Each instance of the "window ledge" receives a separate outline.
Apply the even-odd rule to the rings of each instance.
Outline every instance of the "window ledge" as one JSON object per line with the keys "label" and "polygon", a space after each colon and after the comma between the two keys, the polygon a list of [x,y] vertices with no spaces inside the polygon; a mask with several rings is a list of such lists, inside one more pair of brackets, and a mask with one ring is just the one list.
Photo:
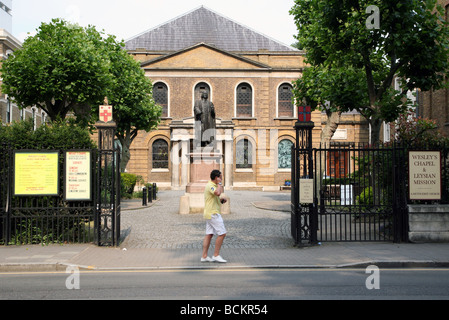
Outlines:
{"label": "window ledge", "polygon": [[253,169],[247,168],[239,168],[234,170],[236,171],[234,172],[247,173],[253,173]]}
{"label": "window ledge", "polygon": [[169,169],[163,168],[160,168],[156,169],[151,169],[151,172],[159,173],[164,172],[169,172]]}

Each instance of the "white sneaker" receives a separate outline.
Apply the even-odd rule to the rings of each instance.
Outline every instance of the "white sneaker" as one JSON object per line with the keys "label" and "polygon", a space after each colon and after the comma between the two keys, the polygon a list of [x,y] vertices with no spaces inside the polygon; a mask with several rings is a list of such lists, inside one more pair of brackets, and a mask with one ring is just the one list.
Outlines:
{"label": "white sneaker", "polygon": [[201,262],[213,262],[213,258],[212,260],[208,255],[206,258],[201,258]]}
{"label": "white sneaker", "polygon": [[223,259],[220,255],[216,256],[213,256],[212,259],[213,261],[222,263],[226,263],[227,261]]}

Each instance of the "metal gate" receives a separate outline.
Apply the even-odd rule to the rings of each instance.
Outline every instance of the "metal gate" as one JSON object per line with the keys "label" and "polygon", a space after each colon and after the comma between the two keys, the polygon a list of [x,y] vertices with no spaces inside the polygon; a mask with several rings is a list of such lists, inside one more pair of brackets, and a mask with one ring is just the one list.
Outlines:
{"label": "metal gate", "polygon": [[[90,185],[90,199],[74,200],[65,198],[66,152],[61,150],[52,152],[58,154],[58,187],[57,194],[51,195],[14,195],[15,151],[5,145],[0,145],[0,244],[4,245],[15,244],[62,243],[85,243],[91,242],[101,245],[118,245],[120,237],[120,152],[116,150],[83,150],[90,154]],[[44,150],[27,150],[32,153],[44,152]]]}
{"label": "metal gate", "polygon": [[405,157],[405,149],[398,146],[377,146],[346,144],[334,144],[312,148],[311,134],[314,123],[296,122],[297,136],[296,145],[292,147],[292,192],[291,217],[292,235],[297,245],[310,244],[327,241],[393,241],[398,242],[407,240],[407,209]]}
{"label": "metal gate", "polygon": [[334,144],[312,150],[314,162],[313,167],[315,173],[314,186],[315,209],[318,215],[317,241],[399,241],[402,234],[401,230],[403,216],[407,214],[404,172],[401,167],[404,163],[404,148],[360,145],[348,145]]}

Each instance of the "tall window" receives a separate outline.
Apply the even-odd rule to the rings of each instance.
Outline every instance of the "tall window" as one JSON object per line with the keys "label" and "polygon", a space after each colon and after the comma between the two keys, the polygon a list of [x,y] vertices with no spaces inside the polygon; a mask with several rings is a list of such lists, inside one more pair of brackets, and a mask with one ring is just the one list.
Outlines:
{"label": "tall window", "polygon": [[290,140],[286,139],[279,141],[278,148],[278,168],[281,169],[290,169],[291,167],[291,148],[293,144]]}
{"label": "tall window", "polygon": [[292,89],[293,89],[292,85],[287,83],[284,83],[278,87],[278,117],[293,117],[294,115],[293,96]]}
{"label": "tall window", "polygon": [[153,97],[155,101],[155,103],[161,106],[162,108],[162,113],[161,117],[168,117],[168,89],[167,85],[161,82],[158,82],[154,84],[153,89]]}
{"label": "tall window", "polygon": [[169,168],[168,163],[168,144],[165,140],[161,139],[155,140],[152,146],[152,165],[153,169],[167,169]]}
{"label": "tall window", "polygon": [[248,169],[252,168],[252,146],[251,142],[247,139],[242,139],[237,142],[236,149],[236,168],[239,169]]}
{"label": "tall window", "polygon": [[242,83],[238,85],[236,95],[236,117],[252,117],[252,111],[253,103],[252,94],[252,90],[251,86],[247,83]]}
{"label": "tall window", "polygon": [[194,93],[194,101],[201,100],[201,93],[203,92],[207,92],[209,101],[211,101],[211,99],[210,88],[208,84],[204,82],[200,82],[195,86]]}

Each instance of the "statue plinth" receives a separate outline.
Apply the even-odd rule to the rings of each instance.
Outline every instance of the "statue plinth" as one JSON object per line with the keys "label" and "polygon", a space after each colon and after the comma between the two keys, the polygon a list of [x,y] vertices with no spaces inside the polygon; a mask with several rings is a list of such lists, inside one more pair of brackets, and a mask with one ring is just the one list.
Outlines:
{"label": "statue plinth", "polygon": [[223,155],[220,153],[200,153],[191,153],[186,155],[190,160],[190,183],[186,187],[186,192],[188,193],[199,192],[203,193],[205,186],[210,179],[210,175],[211,171],[215,169],[219,170],[220,165],[220,161]]}
{"label": "statue plinth", "polygon": [[[223,154],[215,152],[194,152],[186,154],[190,161],[190,181],[187,185],[185,195],[181,197],[179,214],[199,213],[203,213],[204,209],[204,193],[205,187],[209,180],[211,171],[215,169],[219,170],[221,161]],[[229,213],[229,198],[228,202],[222,205],[222,213]],[[223,193],[220,198],[226,197]]]}

